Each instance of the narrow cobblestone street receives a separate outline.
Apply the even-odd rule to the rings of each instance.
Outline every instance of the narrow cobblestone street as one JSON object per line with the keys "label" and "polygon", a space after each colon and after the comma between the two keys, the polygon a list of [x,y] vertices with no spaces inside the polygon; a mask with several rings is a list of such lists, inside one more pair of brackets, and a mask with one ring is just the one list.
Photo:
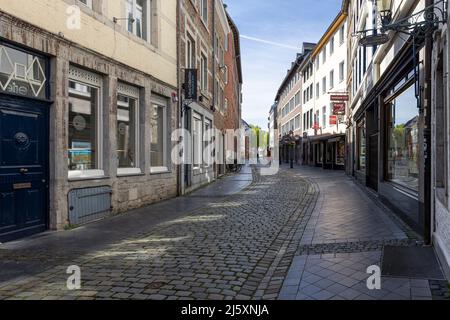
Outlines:
{"label": "narrow cobblestone street", "polygon": [[[406,246],[417,244],[414,234],[395,220],[367,196],[342,172],[325,172],[321,169],[301,168],[290,170],[283,167],[277,175],[262,177],[255,173],[253,183],[237,193],[229,192],[235,184],[245,187],[251,174],[247,172],[230,179],[227,185],[221,185],[222,195],[213,197],[204,189],[189,197],[173,200],[121,216],[94,223],[83,228],[44,236],[0,246],[2,277],[0,281],[0,299],[7,299],[231,299],[432,299],[428,280],[383,278],[383,290],[369,291],[366,286],[367,266],[380,265],[381,251],[385,244]],[[67,277],[66,270],[71,264],[81,267],[82,290],[69,291],[66,286]],[[110,232],[96,233],[96,227]]]}

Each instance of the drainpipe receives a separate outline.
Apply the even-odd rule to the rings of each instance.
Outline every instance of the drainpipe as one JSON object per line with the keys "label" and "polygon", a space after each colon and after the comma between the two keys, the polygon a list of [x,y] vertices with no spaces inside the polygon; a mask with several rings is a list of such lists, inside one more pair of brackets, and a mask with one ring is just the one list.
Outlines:
{"label": "drainpipe", "polygon": [[[213,51],[212,49],[213,54],[212,58],[213,64],[213,68],[212,72],[213,78],[213,90],[212,94],[213,98],[212,100],[214,113],[215,113],[215,109],[217,98],[215,94],[216,90],[216,60],[216,48],[214,44],[215,44],[215,34],[216,30],[215,26],[216,16],[215,14],[216,0],[213,0],[212,3],[213,8],[212,17],[212,43]],[[213,165],[214,173],[214,177],[217,178],[218,174],[217,164],[214,160],[214,167]],[[217,150],[214,151],[217,152]],[[214,122],[213,125],[214,127]]]}
{"label": "drainpipe", "polygon": [[[177,122],[177,127],[181,129],[183,126],[182,118],[183,106],[183,100],[181,87],[182,83],[181,78],[180,48],[181,34],[181,24],[180,26],[182,0],[177,0],[177,10],[176,8],[177,15],[176,20],[177,26],[176,30],[177,34],[176,44],[177,64],[177,81],[178,89],[177,87],[178,95],[178,101]],[[177,165],[177,195],[179,196],[183,195],[184,189],[184,185],[183,172],[184,165]],[[185,138],[183,134],[182,140],[184,145],[184,140]],[[184,147],[183,150],[184,153]]]}
{"label": "drainpipe", "polygon": [[[432,158],[431,149],[431,106],[432,90],[431,86],[432,70],[431,66],[433,45],[433,37],[432,33],[428,33],[425,40],[424,86],[424,102],[423,100],[424,108],[424,148],[425,146],[424,155],[424,206],[423,210],[424,216],[424,240],[425,244],[429,245],[432,243],[431,236],[431,218],[432,210],[431,206],[432,186],[431,176],[432,172],[431,163]],[[432,0],[426,0],[425,6],[427,7],[433,5],[434,1]]]}

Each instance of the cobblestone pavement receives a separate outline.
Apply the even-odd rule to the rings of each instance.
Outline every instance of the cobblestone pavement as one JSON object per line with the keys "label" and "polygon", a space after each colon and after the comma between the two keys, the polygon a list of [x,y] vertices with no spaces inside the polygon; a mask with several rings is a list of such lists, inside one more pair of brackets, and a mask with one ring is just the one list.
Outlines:
{"label": "cobblestone pavement", "polygon": [[[318,195],[315,185],[306,180],[283,169],[278,175],[260,178],[256,175],[254,183],[240,193],[222,198],[190,212],[158,224],[141,227],[139,233],[131,233],[128,237],[117,239],[104,248],[87,252],[79,251],[76,245],[69,242],[66,248],[55,248],[0,250],[0,258],[3,264],[8,264],[27,271],[23,276],[15,275],[6,281],[0,282],[0,299],[227,299],[273,299],[277,298],[290,264],[299,244],[301,232],[306,226]],[[74,264],[81,268],[82,290],[68,291],[66,284],[67,278],[66,269]]]}
{"label": "cobblestone pavement", "polygon": [[383,246],[421,246],[422,244],[412,230],[399,221],[385,208],[380,204],[371,200],[351,179],[338,172],[332,172],[309,168],[296,169],[298,174],[308,178],[317,184],[320,194],[317,203],[300,241],[300,245],[294,258],[278,298],[286,300],[373,300],[377,299],[392,300],[428,300],[442,296],[443,283],[427,279],[417,279],[381,277],[381,290],[368,290],[367,280],[370,275],[366,272],[369,266],[381,266]]}
{"label": "cobblestone pavement", "polygon": [[[159,214],[154,206],[113,219],[109,219],[44,240],[36,239],[33,247],[0,248],[0,299],[79,299],[83,300],[102,299],[180,299],[184,300],[203,299],[226,300],[241,299],[392,299],[431,298],[432,292],[444,291],[441,283],[412,279],[383,279],[384,291],[368,291],[365,285],[367,266],[380,263],[382,247],[386,245],[419,245],[412,232],[378,207],[342,173],[309,168],[288,169],[283,167],[278,175],[263,177],[255,174],[253,184],[236,194],[229,193],[211,198],[201,206],[190,206],[190,199],[176,200],[160,205],[158,210],[169,210],[174,202],[176,214],[168,213],[166,217],[153,220],[143,218]],[[66,286],[68,266],[76,265],[81,268],[82,286],[80,290],[69,291]],[[202,192],[210,196],[215,194],[211,189]],[[95,230],[103,230],[102,234],[96,236]],[[122,226],[129,223],[128,230]]]}

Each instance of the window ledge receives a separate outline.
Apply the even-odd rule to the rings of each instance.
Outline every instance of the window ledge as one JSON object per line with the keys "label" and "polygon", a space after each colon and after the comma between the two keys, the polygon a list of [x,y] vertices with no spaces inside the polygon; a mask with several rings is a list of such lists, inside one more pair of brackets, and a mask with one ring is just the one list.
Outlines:
{"label": "window ledge", "polygon": [[168,167],[154,167],[150,169],[150,173],[153,175],[156,174],[160,174],[171,173],[171,172]]}
{"label": "window ledge", "polygon": [[106,176],[103,170],[88,170],[84,171],[69,171],[68,177],[69,181],[75,181],[90,180],[102,179],[106,179],[110,178]]}
{"label": "window ledge", "polygon": [[139,168],[119,168],[117,171],[117,176],[120,177],[132,176],[136,176],[145,175],[141,172],[143,171]]}

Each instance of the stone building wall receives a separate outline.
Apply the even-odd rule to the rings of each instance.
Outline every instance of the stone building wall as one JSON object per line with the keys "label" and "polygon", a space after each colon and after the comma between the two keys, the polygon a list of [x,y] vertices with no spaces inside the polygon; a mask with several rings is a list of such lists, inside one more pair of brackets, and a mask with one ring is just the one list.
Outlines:
{"label": "stone building wall", "polygon": [[[50,203],[49,224],[50,230],[62,229],[69,224],[68,217],[68,192],[74,189],[107,186],[112,187],[112,213],[117,214],[127,210],[144,206],[160,200],[177,196],[177,171],[175,166],[171,165],[170,172],[159,174],[150,174],[150,131],[149,111],[152,95],[157,94],[167,98],[170,115],[169,125],[173,128],[177,125],[177,105],[170,100],[177,88],[156,78],[152,75],[128,66],[109,57],[96,53],[91,50],[8,14],[0,11],[0,37],[9,43],[21,46],[49,57],[50,67],[51,104],[50,109]],[[68,94],[69,68],[72,65],[100,74],[103,78],[103,102],[101,106],[103,111],[103,169],[106,176],[100,179],[68,180]],[[140,147],[141,159],[138,160],[143,174],[135,176],[118,177],[116,161],[116,143],[115,139],[117,113],[116,102],[118,80],[140,88],[140,108],[141,112]],[[175,65],[165,71],[173,74],[166,79],[175,78],[176,69]]]}

